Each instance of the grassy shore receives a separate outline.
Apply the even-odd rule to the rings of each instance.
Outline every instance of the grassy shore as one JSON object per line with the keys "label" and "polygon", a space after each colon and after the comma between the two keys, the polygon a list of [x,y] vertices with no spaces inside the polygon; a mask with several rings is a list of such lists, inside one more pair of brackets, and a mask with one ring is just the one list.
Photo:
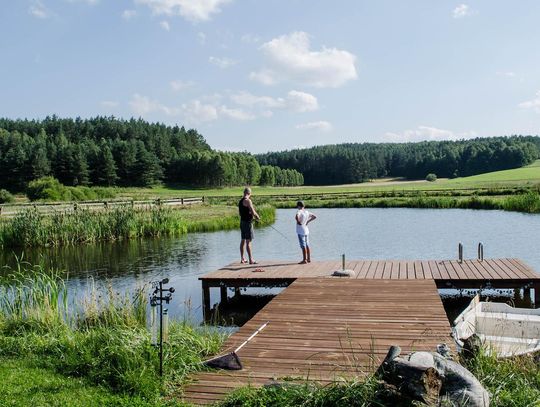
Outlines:
{"label": "grassy shore", "polygon": [[[99,211],[80,210],[72,213],[57,212],[51,215],[42,214],[34,209],[30,209],[0,223],[0,245],[4,247],[14,247],[53,246],[89,243],[146,237],[175,236],[195,232],[206,232],[238,228],[238,215],[236,207],[220,205],[195,205],[181,209],[159,208],[154,207],[149,210],[135,209],[128,207]],[[258,208],[261,218],[260,227],[273,223],[275,219],[275,208],[265,205]]]}
{"label": "grassy shore", "polygon": [[[4,278],[0,287],[0,374],[2,378],[0,385],[0,405],[26,406],[31,405],[127,405],[132,406],[165,405],[169,394],[174,394],[190,372],[201,369],[201,362],[206,356],[217,353],[224,337],[212,329],[194,327],[183,321],[170,323],[170,342],[165,348],[165,376],[162,382],[158,376],[158,358],[156,350],[152,345],[146,319],[146,290],[140,290],[130,296],[120,296],[112,288],[105,292],[93,291],[78,299],[77,309],[67,303],[65,283],[56,272],[21,263],[20,268]],[[77,395],[78,404],[69,404],[70,396]]]}
{"label": "grassy shore", "polygon": [[[375,192],[408,191],[452,190],[461,189],[495,189],[532,188],[540,186],[540,159],[527,167],[487,173],[469,177],[464,177],[453,179],[440,179],[434,182],[428,182],[423,180],[415,181],[399,179],[383,179],[365,183],[346,185],[289,187],[276,187],[254,186],[253,190],[254,196],[271,195],[291,195],[306,194]],[[191,188],[166,186],[151,188],[117,188],[118,197],[133,197],[139,199],[185,197],[195,197],[199,196],[212,197],[218,196],[241,197],[243,187],[207,188]]]}

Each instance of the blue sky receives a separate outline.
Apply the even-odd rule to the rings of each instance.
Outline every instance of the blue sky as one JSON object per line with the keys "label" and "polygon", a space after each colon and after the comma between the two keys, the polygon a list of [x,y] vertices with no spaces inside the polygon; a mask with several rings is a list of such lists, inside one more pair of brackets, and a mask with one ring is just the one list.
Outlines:
{"label": "blue sky", "polygon": [[109,115],[126,118],[134,117],[197,128],[215,149],[258,152],[341,142],[413,141],[540,133],[540,1],[432,1],[201,0],[0,0],[0,116],[15,118],[43,118],[54,113],[62,117]]}

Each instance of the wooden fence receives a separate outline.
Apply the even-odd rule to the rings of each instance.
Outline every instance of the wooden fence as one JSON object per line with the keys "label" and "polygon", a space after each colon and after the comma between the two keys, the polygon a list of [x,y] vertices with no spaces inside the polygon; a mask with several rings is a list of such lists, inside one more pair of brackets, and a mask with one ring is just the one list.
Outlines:
{"label": "wooden fence", "polygon": [[79,210],[103,210],[121,207],[130,207],[140,209],[147,209],[153,207],[179,207],[204,203],[205,197],[193,197],[191,198],[157,199],[153,200],[143,200],[139,201],[131,200],[116,200],[90,201],[51,203],[33,203],[11,204],[4,204],[0,205],[0,217],[5,218],[13,217],[19,213],[32,208],[44,214],[51,214],[56,212],[69,213]]}

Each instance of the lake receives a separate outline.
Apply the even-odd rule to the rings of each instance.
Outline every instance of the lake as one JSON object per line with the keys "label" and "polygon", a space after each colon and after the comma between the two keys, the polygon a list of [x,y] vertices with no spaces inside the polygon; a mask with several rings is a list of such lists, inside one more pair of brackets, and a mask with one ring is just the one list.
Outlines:
{"label": "lake", "polygon": [[[349,208],[345,209],[316,209],[317,220],[310,224],[312,253],[313,260],[338,260],[344,252],[348,259],[456,259],[458,242],[464,243],[464,258],[476,258],[477,242],[484,243],[484,257],[518,257],[540,272],[540,216],[502,211],[387,208]],[[200,276],[239,259],[239,231],[229,231],[192,234],[176,238],[165,238],[73,247],[25,250],[24,259],[32,263],[42,261],[68,271],[70,292],[74,299],[85,294],[89,284],[100,286],[111,284],[117,292],[131,291],[151,281],[168,277],[176,290],[169,308],[172,316],[189,318],[197,323],[202,320]],[[279,209],[274,226],[256,230],[253,245],[255,259],[268,259],[299,260],[301,256],[295,233],[294,210]],[[13,252],[0,252],[0,264],[13,263]],[[258,309],[263,302],[248,305]],[[254,292],[260,294],[267,291],[260,289]],[[213,300],[219,298],[216,291]],[[22,250],[15,250],[19,256]]]}

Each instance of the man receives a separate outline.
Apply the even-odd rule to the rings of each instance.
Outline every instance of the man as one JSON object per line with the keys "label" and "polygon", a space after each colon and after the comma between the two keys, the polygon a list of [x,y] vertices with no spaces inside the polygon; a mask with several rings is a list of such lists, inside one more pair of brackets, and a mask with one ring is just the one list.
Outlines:
{"label": "man", "polygon": [[244,249],[245,247],[248,255],[249,264],[254,264],[258,263],[253,260],[251,245],[254,236],[253,225],[253,218],[260,220],[260,217],[256,211],[250,198],[251,196],[251,189],[246,187],[244,190],[243,198],[239,202],[240,227],[241,233],[241,241],[240,245],[241,263],[247,263],[244,254]]}
{"label": "man", "polygon": [[296,230],[301,250],[302,250],[303,260],[298,264],[303,264],[310,263],[311,259],[310,255],[309,238],[309,229],[307,225],[312,221],[316,219],[315,215],[307,211],[303,202],[298,200],[297,205],[298,210],[295,217],[296,221]]}

